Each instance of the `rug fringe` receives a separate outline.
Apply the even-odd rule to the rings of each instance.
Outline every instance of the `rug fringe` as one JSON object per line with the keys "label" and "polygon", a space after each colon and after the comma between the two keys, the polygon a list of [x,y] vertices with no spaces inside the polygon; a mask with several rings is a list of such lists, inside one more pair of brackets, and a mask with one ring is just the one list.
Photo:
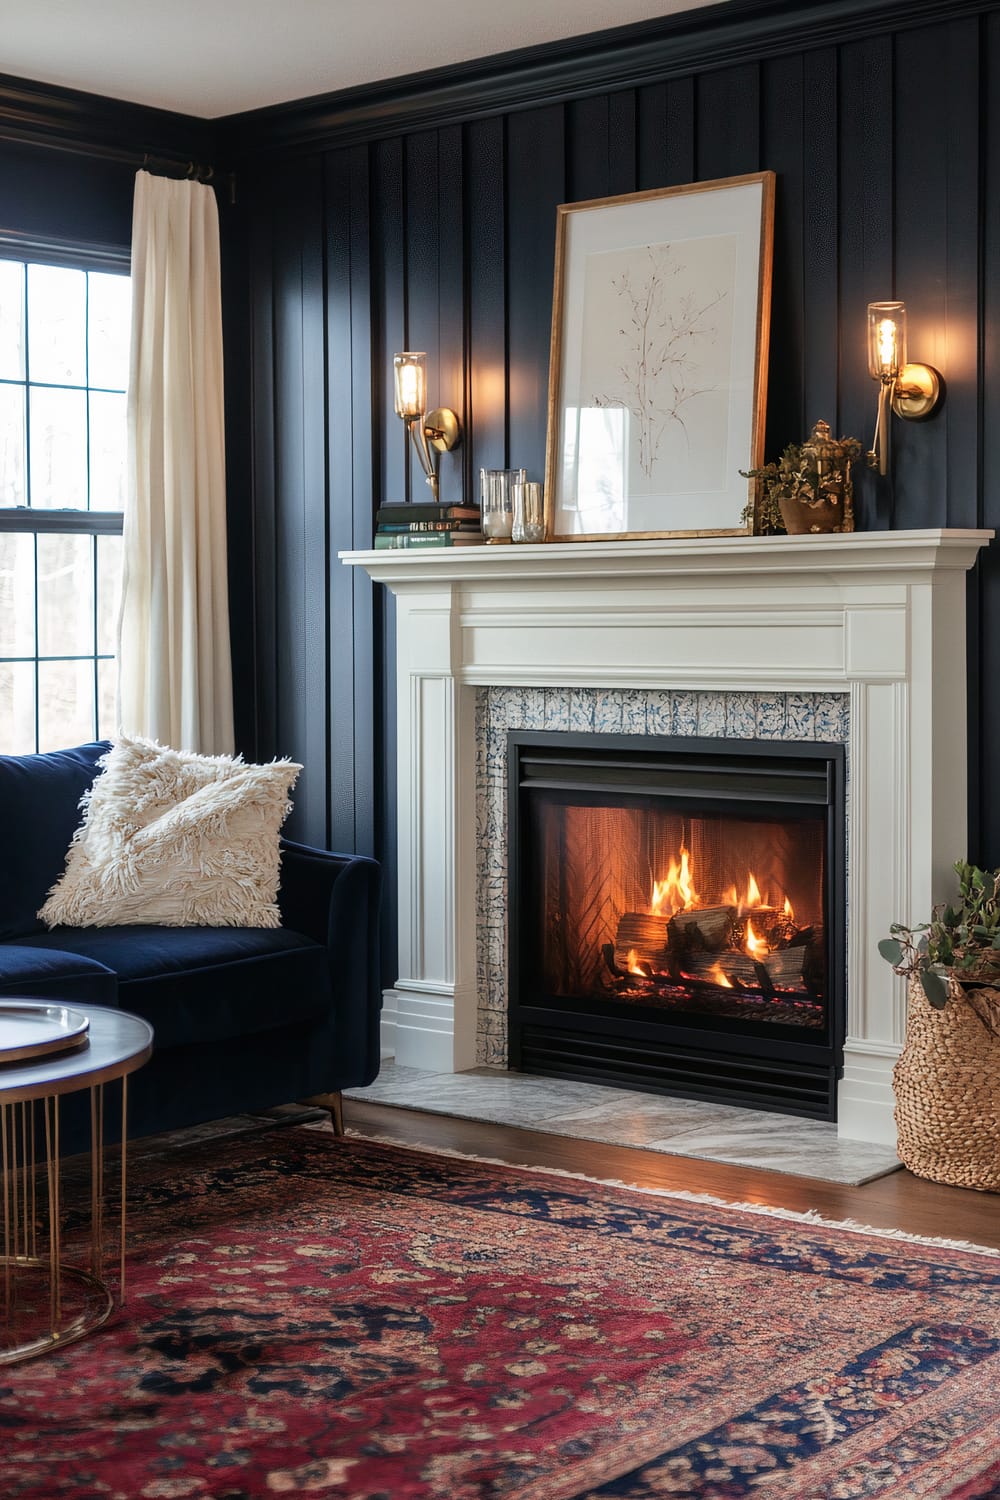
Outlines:
{"label": "rug fringe", "polygon": [[599,1186],[610,1186],[648,1195],[714,1206],[757,1215],[787,1220],[907,1243],[965,1251],[993,1258],[1000,1257],[1000,1249],[963,1240],[919,1235],[900,1229],[867,1225],[853,1219],[840,1220],[826,1217],[814,1209],[802,1211],[750,1202],[729,1200],[710,1194],[629,1183],[619,1179],[602,1178],[549,1166],[517,1163],[459,1151],[453,1148],[421,1143],[403,1143],[391,1137],[369,1134],[348,1127],[346,1137],[405,1150],[440,1155],[487,1165],[512,1167],[516,1170],[579,1181]]}

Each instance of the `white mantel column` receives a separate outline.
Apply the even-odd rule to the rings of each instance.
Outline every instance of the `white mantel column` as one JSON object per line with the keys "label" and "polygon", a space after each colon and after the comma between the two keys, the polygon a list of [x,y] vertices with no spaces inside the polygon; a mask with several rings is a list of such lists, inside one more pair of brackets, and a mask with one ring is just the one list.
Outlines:
{"label": "white mantel column", "polygon": [[399,915],[399,977],[396,983],[395,1060],[405,1066],[454,1071],[475,1067],[477,994],[475,960],[475,825],[474,693],[462,690],[455,677],[461,649],[454,588],[426,586],[397,600],[397,721],[399,728],[398,803]]}

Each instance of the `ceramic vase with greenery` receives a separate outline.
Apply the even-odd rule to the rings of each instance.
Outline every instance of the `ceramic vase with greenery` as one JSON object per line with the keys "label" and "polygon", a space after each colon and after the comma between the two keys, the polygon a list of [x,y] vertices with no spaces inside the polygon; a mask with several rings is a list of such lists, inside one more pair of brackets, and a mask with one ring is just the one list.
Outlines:
{"label": "ceramic vase with greenery", "polygon": [[833,439],[826,421],[818,421],[806,443],[787,445],[779,460],[740,474],[756,481],[754,497],[744,510],[743,519],[752,523],[755,532],[765,534],[788,532],[793,534],[842,532],[853,530],[853,466],[862,453],[862,444],[854,438]]}

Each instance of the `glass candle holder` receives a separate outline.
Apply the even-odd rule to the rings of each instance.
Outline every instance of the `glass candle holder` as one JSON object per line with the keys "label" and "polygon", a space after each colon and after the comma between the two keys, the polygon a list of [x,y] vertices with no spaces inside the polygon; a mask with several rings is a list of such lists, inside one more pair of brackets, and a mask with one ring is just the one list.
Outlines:
{"label": "glass candle holder", "polygon": [[512,487],[513,506],[512,541],[516,543],[538,543],[544,540],[545,532],[542,493],[542,484],[536,481],[516,480]]}
{"label": "glass candle holder", "polygon": [[484,469],[480,470],[481,492],[482,529],[487,542],[510,541],[513,527],[513,489],[515,482],[523,483],[526,470],[522,469]]}

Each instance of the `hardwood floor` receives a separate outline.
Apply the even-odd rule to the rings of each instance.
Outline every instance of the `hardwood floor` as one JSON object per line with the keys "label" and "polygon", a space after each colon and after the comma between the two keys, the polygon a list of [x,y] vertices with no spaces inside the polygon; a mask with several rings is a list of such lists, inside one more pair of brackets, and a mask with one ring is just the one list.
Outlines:
{"label": "hardwood floor", "polygon": [[946,1187],[917,1179],[904,1169],[857,1187],[550,1135],[508,1126],[483,1123],[346,1099],[343,1112],[348,1131],[388,1138],[404,1145],[438,1147],[521,1165],[549,1167],[631,1185],[705,1192],[731,1202],[746,1202],[803,1211],[814,1209],[827,1218],[844,1219],[924,1236],[945,1237],[1000,1249],[1000,1195]]}

